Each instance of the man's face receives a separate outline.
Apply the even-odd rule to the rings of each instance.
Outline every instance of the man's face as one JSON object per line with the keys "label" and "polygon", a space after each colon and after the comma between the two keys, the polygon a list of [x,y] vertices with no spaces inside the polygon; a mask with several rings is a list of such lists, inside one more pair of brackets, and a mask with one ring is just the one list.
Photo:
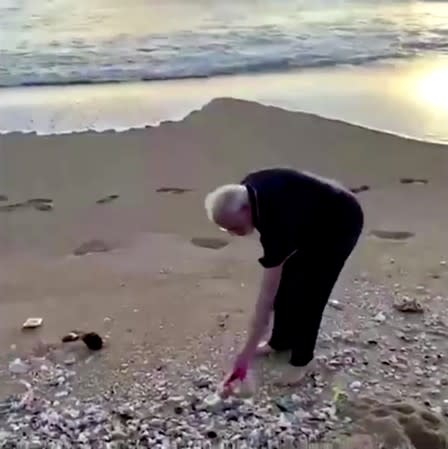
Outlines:
{"label": "man's face", "polygon": [[254,229],[252,221],[252,217],[250,207],[245,206],[238,211],[234,213],[229,213],[223,216],[219,224],[221,228],[229,233],[229,234],[239,236],[244,236],[248,235],[252,233]]}

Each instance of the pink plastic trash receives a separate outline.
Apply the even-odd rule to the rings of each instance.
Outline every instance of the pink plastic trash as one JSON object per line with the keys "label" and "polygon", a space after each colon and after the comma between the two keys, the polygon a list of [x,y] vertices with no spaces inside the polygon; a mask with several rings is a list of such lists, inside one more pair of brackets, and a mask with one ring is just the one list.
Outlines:
{"label": "pink plastic trash", "polygon": [[238,369],[234,370],[227,380],[225,381],[224,385],[227,387],[235,381],[238,380],[243,382],[246,377],[247,373],[247,367],[246,369],[242,368],[236,368]]}

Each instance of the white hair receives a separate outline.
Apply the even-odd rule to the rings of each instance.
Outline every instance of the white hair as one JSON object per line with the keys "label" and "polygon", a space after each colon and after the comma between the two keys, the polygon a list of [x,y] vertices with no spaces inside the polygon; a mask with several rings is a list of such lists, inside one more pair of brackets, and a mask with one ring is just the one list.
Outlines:
{"label": "white hair", "polygon": [[248,193],[246,187],[240,184],[227,184],[229,185],[224,185],[217,188],[206,196],[204,204],[207,214],[209,220],[217,224],[220,222],[222,217],[228,213],[232,213],[237,211],[247,204],[248,204]]}

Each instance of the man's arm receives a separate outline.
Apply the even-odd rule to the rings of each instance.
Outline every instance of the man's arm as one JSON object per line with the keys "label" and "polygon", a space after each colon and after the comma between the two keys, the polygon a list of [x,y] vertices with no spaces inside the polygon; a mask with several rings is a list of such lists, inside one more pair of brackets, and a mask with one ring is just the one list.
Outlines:
{"label": "man's arm", "polygon": [[279,286],[282,272],[283,264],[273,268],[266,268],[264,271],[260,291],[252,320],[248,338],[245,346],[242,352],[251,358],[256,349],[258,344],[263,336],[267,327],[269,324],[270,316],[273,308],[275,296],[276,296]]}

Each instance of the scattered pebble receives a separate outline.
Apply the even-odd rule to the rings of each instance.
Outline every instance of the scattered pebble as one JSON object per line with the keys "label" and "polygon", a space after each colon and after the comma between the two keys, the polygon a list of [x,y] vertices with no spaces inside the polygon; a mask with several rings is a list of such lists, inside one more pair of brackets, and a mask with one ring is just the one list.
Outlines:
{"label": "scattered pebble", "polygon": [[343,310],[343,305],[338,300],[330,299],[329,301],[329,305],[333,307],[334,309],[339,310]]}
{"label": "scattered pebble", "polygon": [[18,374],[24,374],[28,372],[30,368],[30,367],[27,363],[23,362],[20,358],[17,358],[9,364],[9,369],[11,373]]}
{"label": "scattered pebble", "polygon": [[[195,366],[193,361],[178,366],[173,359],[161,360],[159,369],[152,370],[146,365],[140,370],[134,358],[118,363],[117,373],[124,369],[126,376],[132,376],[132,382],[121,387],[121,377],[114,388],[104,385],[100,374],[91,398],[77,399],[74,386],[80,381],[77,364],[75,373],[72,366],[76,361],[72,353],[62,357],[59,364],[46,358],[14,359],[9,365],[14,383],[20,378],[22,393],[0,403],[0,439],[11,445],[20,442],[40,444],[43,449],[56,442],[62,447],[130,448],[147,447],[162,449],[165,441],[176,442],[177,447],[202,447],[228,440],[243,448],[284,447],[285,442],[297,442],[300,438],[312,442],[319,441],[328,435],[349,429],[362,418],[343,414],[353,401],[356,405],[363,395],[381,399],[393,395],[398,401],[412,397],[426,406],[429,418],[435,423],[439,415],[448,415],[446,354],[445,337],[436,333],[447,329],[445,309],[436,310],[434,305],[429,304],[423,320],[414,320],[411,315],[394,313],[392,301],[382,301],[397,296],[381,286],[372,286],[367,276],[356,280],[358,302],[348,295],[343,299],[347,313],[356,310],[356,321],[347,323],[331,318],[324,325],[320,341],[319,368],[299,389],[273,390],[261,386],[250,399],[232,396],[224,397],[214,391],[219,379],[218,363]],[[381,404],[368,408],[354,407],[364,417],[368,410],[376,410],[379,415],[390,413],[391,405]],[[340,374],[344,375],[343,384],[347,391],[334,388]],[[74,339],[85,338],[86,332],[73,331],[68,335]],[[380,335],[375,330],[374,323],[383,323]],[[215,335],[222,336],[215,323]],[[95,368],[95,358],[88,368]],[[401,410],[409,410],[400,402]]]}
{"label": "scattered pebble", "polygon": [[394,308],[399,311],[407,313],[423,313],[424,309],[420,301],[416,298],[410,298],[406,296],[401,296],[403,297],[396,298],[394,302]]}
{"label": "scattered pebble", "polygon": [[373,320],[377,322],[378,323],[382,323],[386,321],[386,317],[384,313],[383,312],[379,312],[374,316]]}

